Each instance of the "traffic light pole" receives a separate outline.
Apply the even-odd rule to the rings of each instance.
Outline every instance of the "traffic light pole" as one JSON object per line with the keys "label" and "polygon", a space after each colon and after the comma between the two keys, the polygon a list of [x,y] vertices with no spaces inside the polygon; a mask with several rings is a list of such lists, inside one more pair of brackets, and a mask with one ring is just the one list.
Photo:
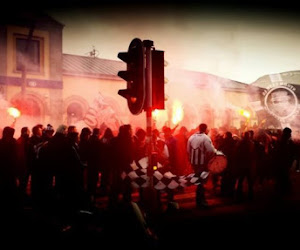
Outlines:
{"label": "traffic light pole", "polygon": [[152,168],[152,163],[151,156],[153,147],[152,144],[152,61],[151,50],[153,46],[153,41],[147,40],[143,40],[143,44],[145,48],[146,60],[146,94],[147,92],[146,99],[146,121],[147,125],[146,132],[147,130],[148,152],[148,167],[147,174],[149,178],[149,186],[153,188],[153,176],[152,171],[149,169]]}
{"label": "traffic light pole", "polygon": [[144,191],[145,197],[145,207],[151,215],[156,212],[158,208],[158,202],[157,193],[154,188],[153,181],[153,169],[152,154],[154,147],[153,148],[152,131],[152,53],[153,41],[147,40],[143,40],[143,44],[145,48],[146,62],[146,72],[145,76],[146,86],[146,103],[145,107],[146,111],[146,117],[147,129],[146,127],[148,145],[147,149],[148,157],[148,164],[147,173],[149,180],[149,185],[147,189],[146,187]]}
{"label": "traffic light pole", "polygon": [[155,51],[153,41],[149,40],[143,40],[136,38],[131,41],[127,52],[119,52],[118,57],[127,64],[127,71],[118,71],[118,76],[124,79],[127,83],[127,88],[119,90],[118,94],[127,99],[128,108],[132,114],[137,115],[141,113],[144,109],[146,112],[146,126],[147,146],[148,166],[147,171],[148,181],[148,187],[144,189],[144,200],[145,206],[151,214],[158,209],[159,201],[157,198],[158,193],[154,188],[153,177],[154,171],[153,167],[157,165],[157,155],[154,149],[152,134],[152,109],[164,109],[164,51]]}

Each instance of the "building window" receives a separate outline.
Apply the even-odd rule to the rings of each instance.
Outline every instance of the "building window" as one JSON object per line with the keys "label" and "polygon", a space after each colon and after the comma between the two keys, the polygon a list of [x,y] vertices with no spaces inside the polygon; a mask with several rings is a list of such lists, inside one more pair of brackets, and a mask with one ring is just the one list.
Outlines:
{"label": "building window", "polygon": [[43,46],[43,40],[42,38],[32,37],[32,39],[28,40],[28,37],[23,35],[16,35],[15,39],[16,53],[16,71],[22,71],[23,69],[23,65],[27,66],[26,67],[26,71],[32,73],[41,73],[42,71],[43,66],[42,62],[43,62],[42,58],[43,54],[42,52]]}

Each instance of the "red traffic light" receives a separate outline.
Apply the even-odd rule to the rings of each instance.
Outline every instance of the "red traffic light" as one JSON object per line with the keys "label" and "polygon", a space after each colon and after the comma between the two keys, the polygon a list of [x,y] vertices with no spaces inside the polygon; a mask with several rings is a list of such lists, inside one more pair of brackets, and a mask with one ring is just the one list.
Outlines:
{"label": "red traffic light", "polygon": [[164,76],[164,51],[153,50],[152,53],[152,108],[155,109],[164,109],[165,107],[165,94],[164,87],[165,83]]}

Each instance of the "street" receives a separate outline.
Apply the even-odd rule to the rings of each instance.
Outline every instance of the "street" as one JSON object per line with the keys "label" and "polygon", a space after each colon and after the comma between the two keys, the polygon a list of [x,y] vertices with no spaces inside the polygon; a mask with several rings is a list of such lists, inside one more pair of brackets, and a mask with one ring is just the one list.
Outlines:
{"label": "street", "polygon": [[[163,193],[161,197],[162,207],[158,212],[148,213],[139,205],[138,192],[133,192],[133,201],[130,206],[122,204],[115,210],[109,210],[107,206],[108,196],[99,196],[96,201],[96,207],[89,211],[81,210],[71,223],[66,223],[60,218],[35,211],[28,207],[16,216],[4,216],[7,222],[1,224],[3,239],[23,239],[15,243],[31,246],[41,241],[47,245],[61,243],[73,244],[84,243],[87,249],[95,243],[102,249],[124,248],[139,249],[170,249],[182,247],[225,247],[238,248],[246,246],[263,246],[274,247],[281,243],[287,246],[298,243],[300,229],[300,173],[296,172],[293,175],[293,194],[279,199],[273,194],[273,182],[269,182],[261,189],[255,190],[254,200],[237,203],[232,198],[223,198],[214,193],[208,183],[207,192],[207,199],[211,209],[204,210],[197,209],[195,205],[195,186],[190,186],[175,194],[174,203],[168,204]],[[111,247],[101,247],[103,245]]]}

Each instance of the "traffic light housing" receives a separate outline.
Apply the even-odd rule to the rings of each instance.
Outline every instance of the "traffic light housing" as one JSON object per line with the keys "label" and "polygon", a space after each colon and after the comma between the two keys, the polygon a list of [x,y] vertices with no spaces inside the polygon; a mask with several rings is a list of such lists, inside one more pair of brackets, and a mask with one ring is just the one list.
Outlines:
{"label": "traffic light housing", "polygon": [[165,107],[165,95],[164,86],[165,82],[164,75],[164,51],[152,50],[152,109],[164,109]]}
{"label": "traffic light housing", "polygon": [[140,114],[143,110],[145,102],[146,96],[145,71],[145,57],[143,43],[139,38],[134,38],[131,42],[128,49],[128,52],[119,52],[118,57],[127,64],[127,71],[118,71],[118,76],[124,79],[127,83],[127,89],[122,89],[118,91],[118,94],[122,96],[127,99],[128,108],[132,114],[136,115]]}

